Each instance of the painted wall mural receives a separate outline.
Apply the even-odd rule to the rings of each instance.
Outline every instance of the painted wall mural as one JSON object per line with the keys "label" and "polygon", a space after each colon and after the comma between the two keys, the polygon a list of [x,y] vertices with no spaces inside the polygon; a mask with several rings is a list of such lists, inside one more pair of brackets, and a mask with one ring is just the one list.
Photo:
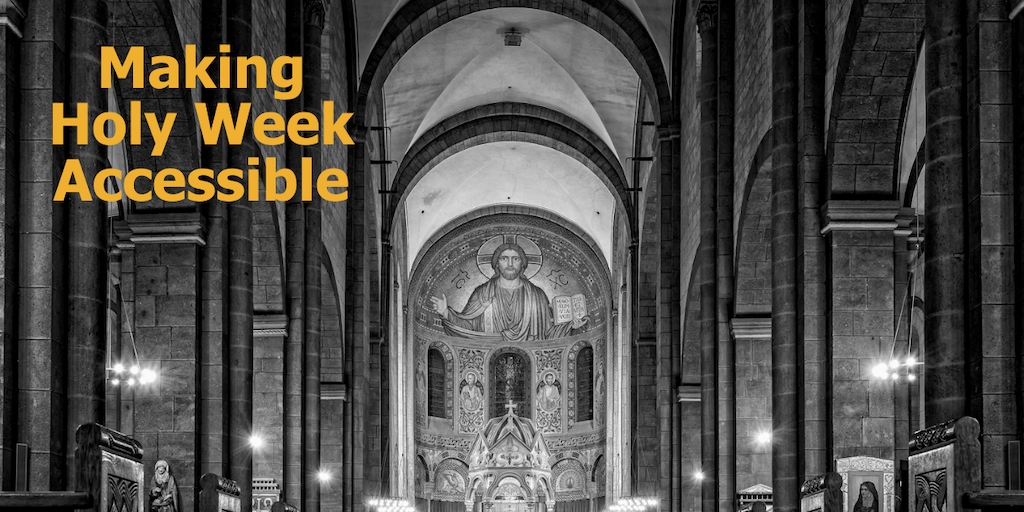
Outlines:
{"label": "painted wall mural", "polygon": [[[503,214],[476,218],[433,240],[414,264],[409,287],[409,339],[417,344],[411,369],[416,405],[415,440],[417,453],[424,457],[429,485],[421,485],[416,496],[447,501],[461,501],[465,495],[454,491],[469,484],[468,478],[459,479],[459,463],[464,466],[473,437],[491,418],[505,415],[509,400],[516,404],[516,415],[533,418],[555,454],[556,450],[580,464],[554,484],[578,497],[588,492],[593,460],[604,452],[604,383],[606,376],[604,353],[609,326],[611,289],[606,264],[595,245],[555,222],[523,214]],[[593,423],[585,420],[569,432],[579,407],[576,358],[580,347],[592,347],[592,372],[580,374],[592,383]],[[439,350],[444,359],[445,419],[441,417],[439,405],[441,374]]]}
{"label": "painted wall mural", "polygon": [[475,433],[484,425],[484,415],[485,391],[482,384],[484,354],[483,350],[460,349],[459,356],[461,367],[461,378],[459,384],[459,433]]}
{"label": "painted wall mural", "polygon": [[537,415],[536,420],[538,427],[545,433],[561,433],[562,391],[561,374],[563,348],[555,349],[534,351],[534,355],[537,361],[537,381],[535,399]]}
{"label": "painted wall mural", "polygon": [[583,499],[589,496],[586,484],[588,480],[587,476],[588,472],[580,461],[573,459],[563,459],[556,464],[552,469],[555,494],[557,501],[565,501]]}
{"label": "painted wall mural", "polygon": [[430,247],[417,266],[413,278],[421,283],[414,297],[415,321],[419,327],[454,337],[501,343],[517,343],[561,338],[587,332],[600,332],[607,320],[607,285],[604,259],[565,228],[543,219],[522,215],[505,215],[502,223],[485,217],[468,223],[461,233],[444,237]]}
{"label": "painted wall mural", "polygon": [[[531,282],[543,266],[543,254],[535,241],[524,235],[496,235],[483,242],[476,252],[476,267],[486,281],[474,287],[460,311],[448,302],[447,293],[430,297],[430,306],[439,317],[445,333],[456,337],[509,342],[517,342],[564,337],[585,331],[589,319],[586,295],[582,293],[549,297],[546,291]],[[454,278],[457,287],[468,278],[468,273],[464,268]],[[568,284],[568,278],[561,273],[555,278],[557,284]]]}
{"label": "painted wall mural", "polygon": [[434,484],[433,499],[443,499],[453,501],[463,501],[466,491],[466,487],[468,480],[468,468],[463,461],[457,459],[449,458],[440,462],[437,466],[433,482]]}

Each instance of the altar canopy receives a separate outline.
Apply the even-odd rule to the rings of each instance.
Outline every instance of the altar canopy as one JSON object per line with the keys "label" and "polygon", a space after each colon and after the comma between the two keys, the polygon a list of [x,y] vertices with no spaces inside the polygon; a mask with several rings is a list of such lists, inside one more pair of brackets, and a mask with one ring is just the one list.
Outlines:
{"label": "altar canopy", "polygon": [[542,433],[531,419],[518,416],[515,412],[516,406],[509,402],[504,416],[491,419],[477,435],[471,449],[469,471],[470,484],[467,488],[466,502],[467,512],[472,512],[474,503],[478,498],[484,503],[492,503],[500,510],[504,510],[506,505],[515,510],[523,510],[529,512],[539,511],[538,502],[542,502],[548,511],[554,511],[554,494],[552,490],[550,453]]}

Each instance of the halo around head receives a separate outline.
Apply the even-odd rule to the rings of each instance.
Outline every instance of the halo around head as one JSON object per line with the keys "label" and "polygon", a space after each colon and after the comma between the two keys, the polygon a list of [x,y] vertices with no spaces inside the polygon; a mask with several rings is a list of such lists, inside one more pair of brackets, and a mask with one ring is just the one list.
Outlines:
{"label": "halo around head", "polygon": [[495,273],[491,265],[492,258],[495,250],[504,243],[511,243],[521,246],[527,257],[526,267],[522,276],[528,279],[532,278],[539,272],[543,262],[543,256],[537,243],[528,237],[520,235],[496,235],[483,243],[477,253],[477,266],[481,273],[489,280]]}

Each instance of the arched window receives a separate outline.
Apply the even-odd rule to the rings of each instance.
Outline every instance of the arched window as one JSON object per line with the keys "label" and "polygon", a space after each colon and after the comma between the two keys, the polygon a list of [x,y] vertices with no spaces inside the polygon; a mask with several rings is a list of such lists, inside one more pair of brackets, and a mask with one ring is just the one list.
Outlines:
{"label": "arched window", "polygon": [[436,348],[429,349],[427,358],[428,362],[428,415],[433,417],[446,418],[445,395],[445,384],[446,380],[445,369],[445,360],[441,351]]}
{"label": "arched window", "polygon": [[491,398],[490,417],[499,417],[505,415],[507,411],[506,406],[509,401],[517,405],[515,412],[518,416],[527,418],[531,417],[531,395],[530,391],[531,381],[531,367],[529,359],[524,352],[516,349],[506,349],[499,352],[492,357],[490,364],[490,394]]}
{"label": "arched window", "polygon": [[576,421],[586,421],[593,420],[593,415],[594,409],[593,405],[594,377],[594,352],[592,347],[584,347],[579,352],[577,357],[576,376],[576,383],[577,389],[576,394],[577,406]]}

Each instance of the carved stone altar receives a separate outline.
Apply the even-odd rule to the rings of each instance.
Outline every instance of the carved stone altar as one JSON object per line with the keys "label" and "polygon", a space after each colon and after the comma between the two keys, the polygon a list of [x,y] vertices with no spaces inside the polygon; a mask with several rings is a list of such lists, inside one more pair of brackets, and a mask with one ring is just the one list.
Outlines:
{"label": "carved stone altar", "polygon": [[477,435],[470,452],[469,479],[465,497],[467,512],[472,512],[474,503],[479,496],[486,512],[492,510],[495,503],[500,503],[504,500],[526,501],[526,511],[536,511],[538,502],[542,497],[548,512],[553,511],[555,505],[550,458],[550,453],[542,433],[533,421],[514,414],[515,405],[509,403],[506,415],[491,419]]}

